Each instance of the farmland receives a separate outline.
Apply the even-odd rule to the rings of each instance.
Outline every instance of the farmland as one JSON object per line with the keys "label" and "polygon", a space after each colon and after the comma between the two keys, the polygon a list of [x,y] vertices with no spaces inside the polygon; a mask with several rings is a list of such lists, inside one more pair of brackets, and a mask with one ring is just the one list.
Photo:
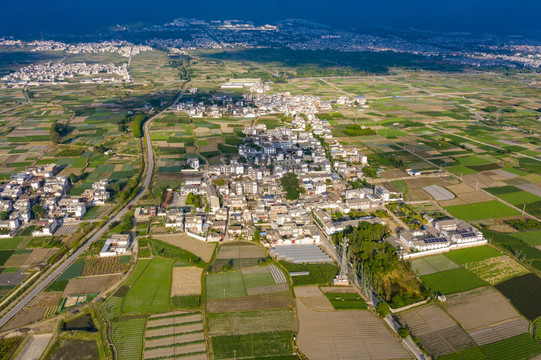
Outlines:
{"label": "farmland", "polygon": [[493,360],[520,360],[527,359],[541,352],[541,346],[537,343],[527,334],[523,334],[512,338],[499,341],[491,344],[473,348],[439,358],[445,360],[476,360],[480,359]]}
{"label": "farmland", "polygon": [[541,280],[536,274],[528,274],[513,278],[495,286],[502,294],[510,300],[513,305],[523,316],[532,321],[541,316]]}
{"label": "farmland", "polygon": [[453,216],[467,221],[474,220],[482,220],[492,218],[512,216],[519,215],[519,212],[495,200],[494,201],[490,201],[461,205],[457,205],[446,207],[446,210]]}
{"label": "farmland", "polygon": [[136,266],[144,269],[137,271],[137,269],[127,283],[131,286],[124,300],[123,309],[123,313],[157,313],[170,311],[169,302],[171,287],[171,274],[172,260],[155,257],[151,260],[141,260]]}
{"label": "farmland", "polygon": [[420,277],[425,285],[434,291],[440,292],[445,295],[455,293],[472,289],[486,285],[485,282],[467,270],[462,268],[458,268],[451,270],[445,271],[432,274],[426,275]]}
{"label": "farmland", "polygon": [[207,352],[201,314],[198,312],[172,312],[152,316],[147,320],[144,345],[144,359],[162,358],[165,356],[188,357],[195,359],[207,360]]}
{"label": "farmland", "polygon": [[123,317],[112,323],[112,339],[118,351],[119,359],[124,359],[129,360],[142,358],[143,340],[143,335],[145,330],[146,318],[144,317]]}
{"label": "farmland", "polygon": [[365,311],[351,310],[324,312],[311,310],[297,299],[298,325],[297,346],[308,358],[316,360],[321,359],[341,359],[364,358],[393,359],[408,359],[412,356],[403,346],[398,339],[391,335],[381,321],[373,314]]}

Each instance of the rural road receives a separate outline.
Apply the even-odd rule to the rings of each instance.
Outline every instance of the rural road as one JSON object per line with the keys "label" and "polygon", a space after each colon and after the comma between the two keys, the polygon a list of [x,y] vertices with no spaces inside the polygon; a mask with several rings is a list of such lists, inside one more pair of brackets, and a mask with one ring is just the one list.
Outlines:
{"label": "rural road", "polygon": [[[119,221],[128,211],[128,208],[137,203],[145,193],[145,190],[149,187],[153,174],[155,164],[150,134],[150,126],[152,121],[164,112],[168,110],[168,106],[146,121],[143,127],[146,141],[147,159],[145,163],[145,177],[141,187],[141,191],[122,209],[113,217],[106,222],[101,229],[90,238],[64,262],[27,294],[12,308],[0,319],[0,329],[6,324],[48,286],[63,272],[76,261],[79,256],[93,243],[106,233],[110,224],[115,221]],[[182,97],[187,87],[187,81],[182,87],[178,94],[172,102],[174,104]]]}

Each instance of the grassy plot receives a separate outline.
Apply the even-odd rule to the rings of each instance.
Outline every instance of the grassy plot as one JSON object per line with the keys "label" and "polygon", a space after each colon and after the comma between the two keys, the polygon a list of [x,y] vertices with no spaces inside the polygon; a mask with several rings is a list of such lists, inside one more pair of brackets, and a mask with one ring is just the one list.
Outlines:
{"label": "grassy plot", "polygon": [[263,357],[272,358],[283,355],[292,355],[293,351],[292,345],[293,331],[283,331],[281,332],[259,333],[254,334],[221,336],[211,337],[211,343],[215,359],[225,359]]}
{"label": "grassy plot", "polygon": [[468,270],[461,268],[450,270],[422,276],[420,278],[426,286],[436,292],[440,292],[443,294],[450,294],[464,291],[487,285],[487,283],[479,278]]}
{"label": "grassy plot", "polygon": [[354,309],[363,310],[367,309],[367,305],[363,298],[359,294],[355,293],[325,293],[325,295],[329,300],[335,310],[352,310]]}
{"label": "grassy plot", "polygon": [[495,257],[502,256],[501,252],[489,246],[482,246],[462,249],[451,251],[445,255],[457,263],[462,265],[470,263],[484,260]]}
{"label": "grassy plot", "polygon": [[[129,280],[131,286],[124,300],[123,309],[123,313],[155,313],[166,312],[170,310],[169,303],[171,284],[171,271],[173,260],[156,257],[151,260],[140,260],[132,276]],[[145,268],[141,271],[137,271],[140,266]],[[141,261],[145,263],[140,265]],[[135,280],[131,281],[133,277]]]}
{"label": "grassy plot", "polygon": [[451,206],[445,208],[452,216],[466,221],[477,220],[482,220],[490,218],[504,217],[511,216],[520,215],[520,212],[496,200],[491,201]]}

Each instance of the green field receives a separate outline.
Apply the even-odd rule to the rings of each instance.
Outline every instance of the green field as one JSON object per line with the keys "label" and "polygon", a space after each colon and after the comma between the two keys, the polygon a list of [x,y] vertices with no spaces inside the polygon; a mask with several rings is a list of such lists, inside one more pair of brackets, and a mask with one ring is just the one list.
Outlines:
{"label": "green field", "polygon": [[77,277],[80,276],[83,270],[85,264],[84,259],[78,259],[76,262],[69,267],[58,277],[56,281],[69,280]]}
{"label": "green field", "polygon": [[420,278],[426,286],[435,292],[440,292],[443,294],[450,294],[464,291],[487,285],[487,283],[479,278],[475,275],[467,270],[462,268],[450,270],[422,276]]}
{"label": "green field", "polygon": [[206,278],[206,293],[207,299],[218,299],[235,297],[246,296],[246,290],[243,279],[242,273],[239,270],[225,273],[209,275]]}
{"label": "green field", "polygon": [[293,351],[292,343],[293,331],[282,331],[241,335],[217,336],[211,338],[211,344],[215,359],[236,359],[258,357],[275,358],[282,355],[292,355]]}
{"label": "green field", "polygon": [[482,220],[490,218],[505,217],[519,215],[521,213],[496,200],[483,202],[450,206],[445,208],[452,216],[466,221],[477,220]]}
{"label": "green field", "polygon": [[484,260],[490,258],[501,256],[502,254],[501,252],[489,246],[485,245],[481,246],[469,248],[454,250],[445,254],[448,257],[457,263],[463,265]]}
{"label": "green field", "polygon": [[356,293],[325,293],[325,295],[329,300],[335,310],[365,310],[368,308],[366,303],[364,299],[360,295]]}
{"label": "green field", "polygon": [[112,339],[118,351],[118,358],[121,360],[129,360],[142,359],[143,338],[146,322],[146,317],[123,317],[116,321],[112,322]]}
{"label": "green field", "polygon": [[21,241],[21,238],[14,237],[16,238],[12,238],[0,239],[0,250],[13,249],[15,249]]}
{"label": "green field", "polygon": [[195,310],[200,308],[201,298],[199,295],[188,295],[186,296],[176,296],[172,297],[171,302],[172,302],[172,306],[174,309]]}
{"label": "green field", "polygon": [[437,255],[429,256],[412,260],[412,270],[416,275],[421,276],[443,271],[454,269],[460,267],[448,258],[441,254]]}
{"label": "green field", "polygon": [[478,347],[472,348],[448,355],[438,358],[441,360],[519,360],[528,359],[535,355],[541,353],[541,346],[532,339],[528,333],[520,335]]}
{"label": "green field", "polygon": [[537,230],[539,231],[526,232],[518,233],[513,233],[512,235],[520,239],[529,245],[534,246],[540,246],[541,244],[541,230]]}
{"label": "green field", "polygon": [[[158,313],[170,311],[169,301],[172,277],[171,272],[173,260],[155,257],[151,260],[140,260],[133,275],[130,280],[135,276],[135,280],[132,284],[124,300],[123,307],[123,313]],[[144,271],[137,271],[139,267],[144,267]]]}
{"label": "green field", "polygon": [[327,264],[294,264],[280,260],[280,264],[289,272],[297,272],[308,271],[310,275],[306,275],[296,276],[292,277],[293,284],[294,286],[301,285],[311,285],[318,284],[322,285],[327,284],[331,284],[333,280],[338,273],[338,269],[335,265]]}

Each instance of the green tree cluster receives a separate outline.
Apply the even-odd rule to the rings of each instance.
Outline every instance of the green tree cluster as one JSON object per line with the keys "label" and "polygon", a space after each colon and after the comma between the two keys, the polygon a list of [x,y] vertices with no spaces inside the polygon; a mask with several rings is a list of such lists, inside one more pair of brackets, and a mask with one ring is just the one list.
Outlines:
{"label": "green tree cluster", "polygon": [[286,174],[281,178],[280,182],[284,191],[286,192],[286,200],[295,200],[299,198],[302,192],[300,188],[298,176],[292,172]]}

